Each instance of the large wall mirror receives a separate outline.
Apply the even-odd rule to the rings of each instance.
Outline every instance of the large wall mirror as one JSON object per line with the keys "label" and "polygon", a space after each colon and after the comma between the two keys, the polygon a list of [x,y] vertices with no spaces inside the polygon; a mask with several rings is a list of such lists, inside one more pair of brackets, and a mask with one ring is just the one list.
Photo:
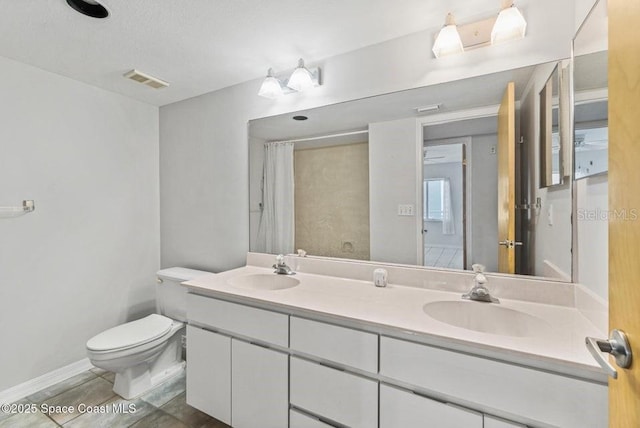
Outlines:
{"label": "large wall mirror", "polygon": [[[538,138],[540,93],[554,69],[560,70],[566,61],[543,64],[281,115],[253,120],[249,124],[250,190],[250,250],[271,253],[293,253],[302,248],[309,255],[410,264],[453,269],[470,269],[472,263],[484,263],[488,271],[541,276],[570,281],[572,269],[571,191],[561,193],[563,200],[543,204],[536,196],[538,181],[532,173],[538,170],[540,152]],[[500,140],[500,112],[511,85],[511,139],[505,143]],[[501,236],[498,212],[509,207],[507,221],[513,229],[512,235]],[[498,185],[504,186],[503,171],[512,171],[508,192],[501,196]],[[511,255],[511,270],[501,269],[500,252]]]}
{"label": "large wall mirror", "polygon": [[575,226],[576,250],[574,256],[574,276],[577,281],[587,286],[606,301],[608,294],[608,220],[610,214],[608,210],[608,72],[607,0],[599,0],[595,5],[577,33],[573,43],[574,105],[574,141],[575,213],[577,221]]}

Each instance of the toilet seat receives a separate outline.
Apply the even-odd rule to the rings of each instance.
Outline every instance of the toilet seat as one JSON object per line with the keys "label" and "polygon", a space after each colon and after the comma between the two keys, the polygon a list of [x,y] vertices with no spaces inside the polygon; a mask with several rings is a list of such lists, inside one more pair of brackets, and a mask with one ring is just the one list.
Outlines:
{"label": "toilet seat", "polygon": [[87,343],[87,350],[99,353],[113,351],[120,351],[140,346],[153,341],[164,336],[172,330],[173,320],[164,316],[156,314],[152,314],[139,320],[129,322],[109,329],[91,338]]}

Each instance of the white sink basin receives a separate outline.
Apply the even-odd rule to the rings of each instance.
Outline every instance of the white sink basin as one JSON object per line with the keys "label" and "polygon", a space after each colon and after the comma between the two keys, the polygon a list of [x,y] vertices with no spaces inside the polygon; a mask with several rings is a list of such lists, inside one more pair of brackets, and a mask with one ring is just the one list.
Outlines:
{"label": "white sink basin", "polygon": [[425,304],[423,309],[426,314],[435,320],[458,327],[480,332],[505,336],[528,337],[542,335],[546,333],[551,326],[543,319],[512,309],[503,307],[499,304],[468,301],[438,301]]}
{"label": "white sink basin", "polygon": [[271,291],[287,289],[299,285],[300,281],[290,276],[274,274],[251,274],[236,277],[229,280],[229,284],[234,287],[237,288],[249,290],[269,290]]}

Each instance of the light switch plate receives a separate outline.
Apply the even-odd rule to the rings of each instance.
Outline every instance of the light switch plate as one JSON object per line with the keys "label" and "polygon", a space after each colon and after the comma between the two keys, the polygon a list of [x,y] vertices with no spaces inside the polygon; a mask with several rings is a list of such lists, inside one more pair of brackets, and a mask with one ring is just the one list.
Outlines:
{"label": "light switch plate", "polygon": [[415,210],[414,205],[410,204],[402,204],[398,205],[398,216],[414,216],[414,212]]}

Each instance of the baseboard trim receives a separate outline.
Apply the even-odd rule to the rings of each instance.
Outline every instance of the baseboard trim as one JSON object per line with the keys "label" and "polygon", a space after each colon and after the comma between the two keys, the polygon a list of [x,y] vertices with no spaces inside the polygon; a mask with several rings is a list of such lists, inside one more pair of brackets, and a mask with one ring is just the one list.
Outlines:
{"label": "baseboard trim", "polygon": [[88,370],[94,367],[87,358],[84,359],[47,373],[43,375],[20,384],[0,392],[0,404],[7,404],[12,403],[41,390],[62,381]]}

